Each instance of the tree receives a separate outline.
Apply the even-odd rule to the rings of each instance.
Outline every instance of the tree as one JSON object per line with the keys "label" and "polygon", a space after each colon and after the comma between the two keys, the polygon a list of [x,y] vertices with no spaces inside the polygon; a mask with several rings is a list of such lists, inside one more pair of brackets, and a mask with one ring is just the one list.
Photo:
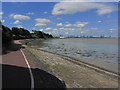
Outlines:
{"label": "tree", "polygon": [[20,29],[16,27],[12,27],[12,34],[16,35],[17,36],[21,35],[20,34]]}
{"label": "tree", "polygon": [[7,27],[3,25],[2,26],[2,47],[8,47],[11,43],[12,39],[12,35],[11,30]]}
{"label": "tree", "polygon": [[40,31],[33,30],[34,34],[38,37],[36,38],[45,38],[42,32]]}
{"label": "tree", "polygon": [[32,37],[29,31],[23,28],[21,28],[13,27],[12,30],[12,32],[14,39],[27,39]]}
{"label": "tree", "polygon": [[31,38],[32,37],[29,31],[23,28],[20,28],[20,33],[21,37],[27,38]]}
{"label": "tree", "polygon": [[32,36],[36,37],[37,38],[42,38],[46,39],[49,38],[53,38],[53,36],[51,35],[40,31],[32,30],[33,31]]}

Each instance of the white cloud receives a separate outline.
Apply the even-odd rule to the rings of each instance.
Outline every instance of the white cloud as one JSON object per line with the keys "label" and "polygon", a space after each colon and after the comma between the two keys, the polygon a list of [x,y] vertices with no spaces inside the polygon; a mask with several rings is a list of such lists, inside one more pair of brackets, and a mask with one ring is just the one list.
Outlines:
{"label": "white cloud", "polygon": [[45,26],[47,25],[42,23],[39,23],[35,24],[35,26]]}
{"label": "white cloud", "polygon": [[48,19],[42,18],[38,18],[34,20],[36,21],[35,27],[36,26],[46,26],[46,24],[52,22]]}
{"label": "white cloud", "polygon": [[115,31],[118,31],[118,29],[109,29],[109,30],[111,33]]}
{"label": "white cloud", "polygon": [[89,23],[87,22],[76,22],[76,24],[74,24],[74,26],[79,27],[84,27]]}
{"label": "white cloud", "polygon": [[52,34],[52,32],[47,32],[48,34]]}
{"label": "white cloud", "polygon": [[21,25],[16,26],[19,28],[23,28],[23,26]]}
{"label": "white cloud", "polygon": [[65,27],[67,28],[63,27],[62,28],[58,28],[58,31],[52,31],[53,34],[58,34],[71,35],[77,35],[84,34],[88,34],[95,31],[96,30],[98,30],[98,28],[87,28],[77,27],[79,28],[71,27]]}
{"label": "white cloud", "polygon": [[38,18],[34,20],[38,23],[48,23],[52,22],[48,19],[42,18]]}
{"label": "white cloud", "polygon": [[44,31],[44,29],[40,29],[40,31]]}
{"label": "white cloud", "polygon": [[3,15],[4,13],[5,12],[0,12],[0,15]]}
{"label": "white cloud", "polygon": [[6,20],[1,20],[2,23],[6,22],[4,21]]}
{"label": "white cloud", "polygon": [[81,33],[85,33],[85,31],[81,31]]}
{"label": "white cloud", "polygon": [[70,24],[66,24],[65,27],[72,27],[74,25]]}
{"label": "white cloud", "polygon": [[10,17],[16,20],[27,20],[32,19],[28,16],[27,16],[19,14],[11,14]]}
{"label": "white cloud", "polygon": [[58,29],[63,30],[64,30],[64,27]]}
{"label": "white cloud", "polygon": [[81,22],[79,21],[77,22],[73,24],[72,24],[68,22],[65,22],[68,24],[59,23],[58,22],[56,26],[60,26],[69,27],[84,27],[89,23],[87,22]]}
{"label": "white cloud", "polygon": [[59,30],[57,29],[52,29],[55,30]]}
{"label": "white cloud", "polygon": [[61,3],[57,3],[54,7],[52,13],[53,15],[68,14],[73,14],[79,12],[84,12],[92,9],[96,10],[98,11],[96,11],[98,15],[101,15],[110,13],[116,10],[116,7],[112,6],[113,5],[103,3],[91,2],[59,2]]}
{"label": "white cloud", "polygon": [[95,31],[93,30],[98,30],[100,28],[91,28],[88,30]]}
{"label": "white cloud", "polygon": [[0,12],[0,19],[2,19],[2,14],[3,16],[4,12]]}
{"label": "white cloud", "polygon": [[98,23],[101,23],[103,21],[98,21]]}
{"label": "white cloud", "polygon": [[75,28],[59,28],[59,30],[70,31],[75,30]]}
{"label": "white cloud", "polygon": [[63,26],[63,24],[61,23],[57,23],[57,26]]}
{"label": "white cloud", "polygon": [[28,12],[27,15],[34,15],[34,12]]}
{"label": "white cloud", "polygon": [[13,18],[15,14],[10,14],[9,17],[12,18]]}
{"label": "white cloud", "polygon": [[39,30],[41,31],[50,30],[57,31],[59,29],[55,28],[47,27],[49,28],[41,29]]}
{"label": "white cloud", "polygon": [[22,23],[18,20],[17,20],[13,23],[15,24],[19,24]]}
{"label": "white cloud", "polygon": [[70,34],[67,32],[65,32],[65,34]]}
{"label": "white cloud", "polygon": [[53,29],[49,27],[44,30],[49,30]]}
{"label": "white cloud", "polygon": [[47,14],[49,12],[45,11],[44,14]]}

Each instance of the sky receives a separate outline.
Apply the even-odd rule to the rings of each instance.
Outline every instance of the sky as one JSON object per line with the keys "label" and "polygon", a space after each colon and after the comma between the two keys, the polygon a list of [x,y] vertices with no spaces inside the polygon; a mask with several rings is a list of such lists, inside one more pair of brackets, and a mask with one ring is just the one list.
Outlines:
{"label": "sky", "polygon": [[59,35],[66,36],[77,36],[84,35],[88,36],[92,35],[94,36],[98,36],[102,35],[107,36],[112,35],[110,36],[117,37],[118,35],[118,3],[116,2],[3,2],[2,5],[2,11],[0,11],[0,19],[2,15],[2,24],[8,27],[17,27],[22,28],[22,27],[32,32],[32,30],[38,30],[57,36],[61,36]]}

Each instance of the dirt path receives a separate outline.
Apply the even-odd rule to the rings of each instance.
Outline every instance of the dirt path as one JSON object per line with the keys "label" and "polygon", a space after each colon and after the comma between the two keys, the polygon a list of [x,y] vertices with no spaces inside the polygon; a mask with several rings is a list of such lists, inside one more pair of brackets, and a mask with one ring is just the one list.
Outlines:
{"label": "dirt path", "polygon": [[[20,40],[16,40],[13,45],[12,48],[13,51],[11,51],[6,54],[2,55],[2,86],[3,90],[5,88],[31,88],[31,83],[32,81],[30,71],[31,69],[32,73],[33,76],[34,82],[33,84],[34,88],[50,88],[48,87],[53,88],[63,88],[65,87],[61,82],[59,79],[52,75],[44,71],[37,68],[37,65],[30,64],[31,66],[29,67],[28,68],[28,63],[26,63],[25,58],[21,51],[21,48],[24,48],[28,46],[23,45],[22,46],[20,42],[18,41]],[[36,66],[36,68],[32,67],[35,66]],[[24,52],[24,49],[23,50]]]}

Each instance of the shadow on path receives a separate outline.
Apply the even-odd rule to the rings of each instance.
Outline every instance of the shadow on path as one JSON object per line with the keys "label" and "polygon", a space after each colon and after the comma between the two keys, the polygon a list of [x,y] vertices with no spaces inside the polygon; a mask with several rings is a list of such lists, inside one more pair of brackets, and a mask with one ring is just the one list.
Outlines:
{"label": "shadow on path", "polygon": [[9,47],[5,48],[2,44],[2,54],[6,54],[12,51],[12,52],[15,51],[22,49],[20,48],[25,48],[20,44],[12,43]]}
{"label": "shadow on path", "polygon": [[[2,85],[3,89],[10,88],[30,88],[31,82],[30,76],[28,68],[15,66],[7,65],[3,64],[2,67]],[[54,76],[42,70],[35,68],[36,69],[31,68],[33,74],[34,80],[35,89],[36,88],[62,88],[62,90],[66,90],[65,87],[66,87],[64,83]]]}

